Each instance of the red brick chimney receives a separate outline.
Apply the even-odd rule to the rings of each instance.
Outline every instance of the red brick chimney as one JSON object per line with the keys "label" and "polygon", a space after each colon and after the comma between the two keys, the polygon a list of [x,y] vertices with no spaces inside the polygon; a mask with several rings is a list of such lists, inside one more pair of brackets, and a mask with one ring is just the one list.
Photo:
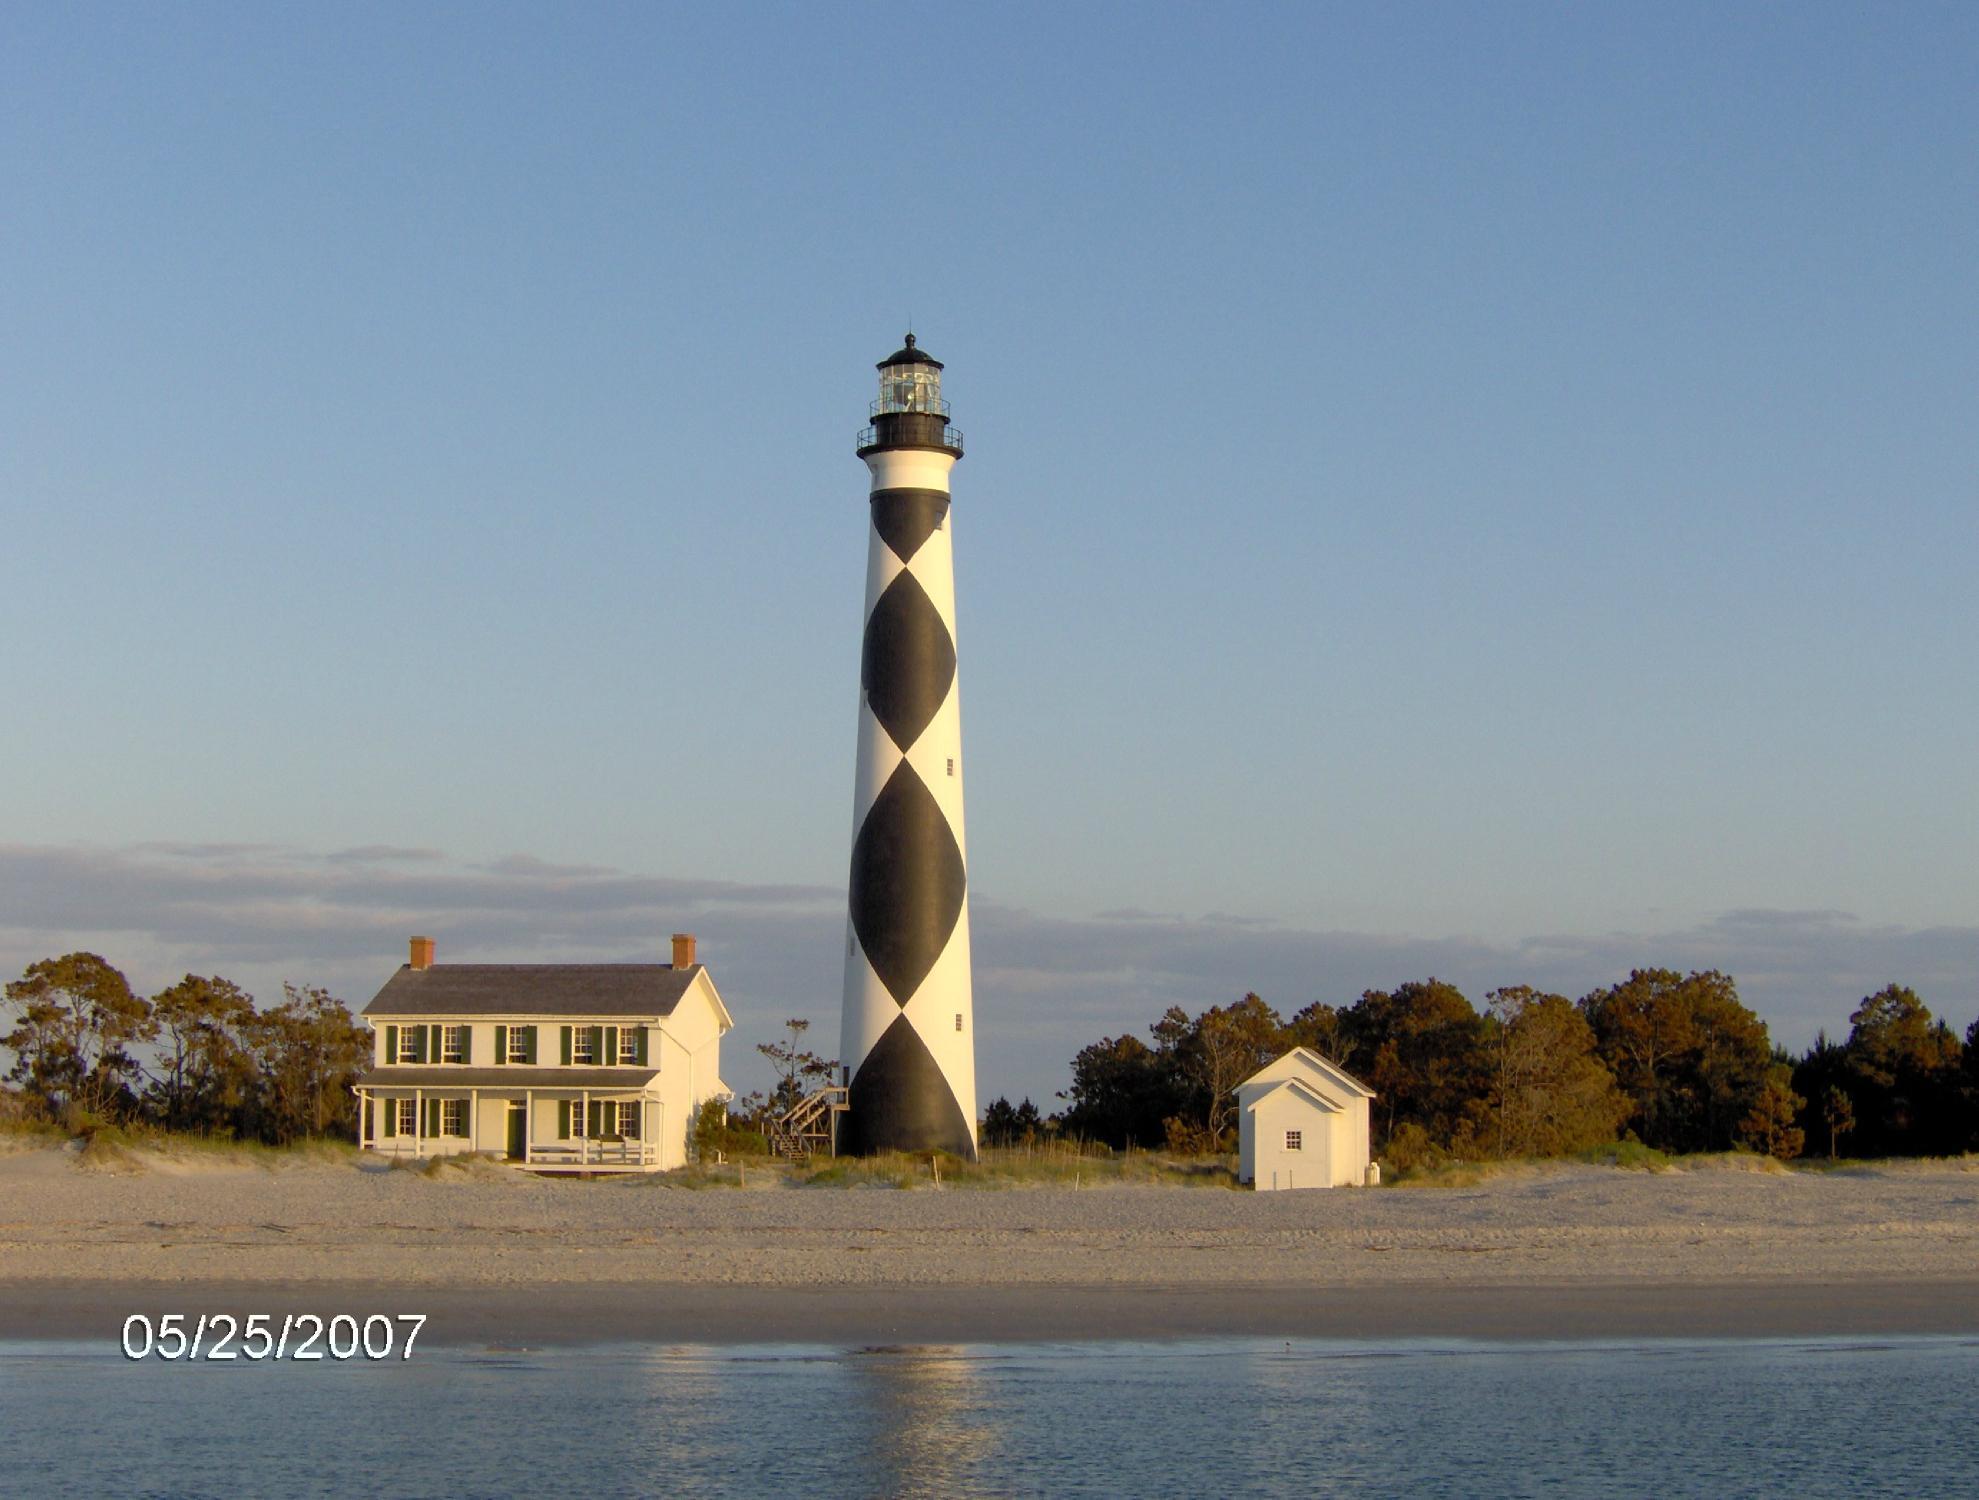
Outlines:
{"label": "red brick chimney", "polygon": [[672,936],[672,948],[673,954],[672,965],[676,970],[692,967],[696,961],[696,940],[693,934],[677,933]]}
{"label": "red brick chimney", "polygon": [[415,936],[410,939],[410,967],[416,971],[422,971],[430,968],[434,963],[435,941],[429,937]]}

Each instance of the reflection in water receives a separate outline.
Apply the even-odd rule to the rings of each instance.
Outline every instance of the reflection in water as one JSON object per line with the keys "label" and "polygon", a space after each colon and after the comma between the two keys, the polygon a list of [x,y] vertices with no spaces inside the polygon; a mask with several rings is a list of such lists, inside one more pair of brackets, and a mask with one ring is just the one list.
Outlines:
{"label": "reflection in water", "polygon": [[[628,1344],[522,1351],[426,1350],[409,1362],[130,1363],[110,1344],[0,1346],[0,1494],[301,1495],[390,1492],[423,1497],[525,1493],[585,1496],[756,1497],[1255,1494],[1264,1496],[1644,1493],[1789,1493],[1802,1500],[1825,1496],[1978,1494],[1979,1343],[1949,1339],[1521,1345],[1202,1341],[844,1351],[815,1345],[644,1348]],[[1868,1390],[1875,1392],[1877,1421],[1842,1421]]]}
{"label": "reflection in water", "polygon": [[723,1407],[728,1374],[722,1369],[723,1351],[707,1346],[667,1345],[638,1350],[620,1411],[625,1423],[626,1450],[613,1480],[639,1494],[656,1495],[681,1493],[683,1475],[719,1475],[734,1465],[737,1433],[733,1425],[709,1419]]}
{"label": "reflection in water", "polygon": [[998,1404],[988,1392],[978,1360],[957,1346],[864,1349],[846,1359],[848,1403],[868,1427],[870,1440],[861,1446],[870,1466],[857,1492],[902,1497],[963,1494],[972,1490],[989,1467],[1003,1436]]}

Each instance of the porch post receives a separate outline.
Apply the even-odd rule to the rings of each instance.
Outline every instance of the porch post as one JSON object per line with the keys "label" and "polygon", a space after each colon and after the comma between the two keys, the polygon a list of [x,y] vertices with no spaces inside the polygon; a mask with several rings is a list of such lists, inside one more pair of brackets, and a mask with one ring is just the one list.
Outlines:
{"label": "porch post", "polygon": [[423,1089],[415,1089],[416,1114],[415,1139],[415,1157],[423,1156],[425,1117],[423,1106]]}
{"label": "porch post", "polygon": [[533,1089],[525,1089],[524,1101],[524,1152],[523,1159],[525,1166],[530,1163],[533,1136],[534,1094]]}
{"label": "porch post", "polygon": [[359,1149],[365,1149],[369,1144],[371,1105],[367,1091],[361,1088],[355,1090],[359,1101]]}
{"label": "porch post", "polygon": [[589,1131],[589,1118],[588,1109],[589,1095],[587,1089],[581,1092],[580,1110],[582,1122],[580,1164],[589,1164],[592,1158],[592,1141]]}
{"label": "porch post", "polygon": [[470,1153],[478,1153],[479,1088],[472,1088],[470,1092]]}

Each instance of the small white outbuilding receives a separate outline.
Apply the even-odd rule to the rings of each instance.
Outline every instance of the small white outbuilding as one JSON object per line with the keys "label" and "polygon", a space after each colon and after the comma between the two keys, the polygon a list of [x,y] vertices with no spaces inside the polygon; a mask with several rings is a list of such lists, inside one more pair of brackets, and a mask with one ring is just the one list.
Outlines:
{"label": "small white outbuilding", "polygon": [[1361,1185],[1372,1181],[1368,1104],[1375,1094],[1343,1069],[1301,1046],[1287,1053],[1236,1086],[1239,1109],[1239,1178],[1259,1191]]}

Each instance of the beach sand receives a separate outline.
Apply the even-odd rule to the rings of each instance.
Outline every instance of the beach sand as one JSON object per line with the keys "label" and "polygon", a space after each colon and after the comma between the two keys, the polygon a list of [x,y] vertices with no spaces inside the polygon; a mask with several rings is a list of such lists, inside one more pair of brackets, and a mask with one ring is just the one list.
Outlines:
{"label": "beach sand", "polygon": [[1656,1173],[1566,1164],[1506,1169],[1471,1185],[1268,1194],[1165,1186],[982,1189],[678,1188],[650,1180],[550,1181],[487,1164],[433,1178],[368,1162],[294,1160],[272,1168],[215,1155],[134,1153],[108,1167],[87,1165],[72,1148],[16,1145],[0,1158],[0,1337],[111,1337],[129,1312],[428,1312],[434,1341],[544,1343],[610,1339],[864,1343],[1202,1335],[1510,1338],[1979,1332],[1979,1160],[1784,1172],[1711,1167]]}

